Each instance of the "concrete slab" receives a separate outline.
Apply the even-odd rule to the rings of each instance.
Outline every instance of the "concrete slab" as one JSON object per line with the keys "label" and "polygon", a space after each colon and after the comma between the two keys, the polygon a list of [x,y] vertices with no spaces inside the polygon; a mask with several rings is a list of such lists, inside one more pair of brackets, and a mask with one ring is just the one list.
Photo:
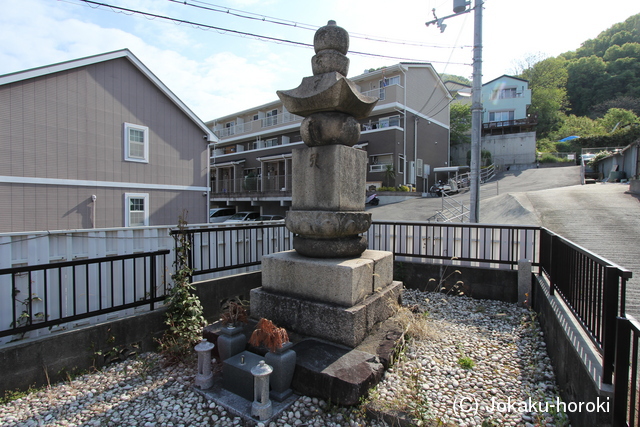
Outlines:
{"label": "concrete slab", "polygon": [[368,390],[380,381],[384,372],[392,362],[398,346],[402,345],[404,338],[404,331],[398,322],[391,318],[376,327],[362,344],[354,349],[350,349],[320,340],[314,339],[306,339],[297,343],[292,347],[297,354],[296,370],[293,378],[292,387],[297,393],[314,397],[320,397],[336,404],[348,406],[358,404],[361,397],[367,394]]}
{"label": "concrete slab", "polygon": [[255,426],[259,422],[268,425],[272,421],[277,420],[282,414],[286,410],[296,401],[299,396],[294,394],[281,402],[271,400],[273,413],[269,419],[261,421],[251,417],[251,406],[253,402],[242,397],[227,390],[222,387],[222,377],[219,371],[214,376],[214,384],[210,389],[203,390],[197,387],[192,388],[207,399],[223,407],[230,413],[243,419],[246,426]]}

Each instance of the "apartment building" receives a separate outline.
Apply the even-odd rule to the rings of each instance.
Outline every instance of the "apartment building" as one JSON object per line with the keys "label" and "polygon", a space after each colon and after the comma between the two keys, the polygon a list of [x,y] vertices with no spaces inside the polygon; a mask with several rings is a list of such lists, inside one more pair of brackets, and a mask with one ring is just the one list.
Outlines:
{"label": "apartment building", "polygon": [[[361,138],[355,147],[368,152],[367,188],[363,188],[363,199],[366,189],[406,185],[422,193],[434,179],[432,168],[449,165],[449,104],[452,98],[436,71],[427,63],[400,63],[392,66],[366,72],[351,79],[363,94],[380,98],[370,117],[361,121]],[[215,119],[206,123],[218,138],[210,151],[211,207],[236,206],[238,210],[259,210],[265,214],[284,214],[291,203],[291,175],[292,149],[303,144],[300,134],[300,124],[303,118],[288,112],[279,100]],[[295,87],[298,82],[292,82],[291,87]],[[392,168],[394,176],[388,173]]]}
{"label": "apartment building", "polygon": [[208,187],[208,143],[216,140],[209,128],[129,50],[125,49],[0,76],[0,218],[0,232],[9,232],[165,225],[176,224],[183,210],[187,210],[189,223],[205,223],[208,217],[207,195]]}

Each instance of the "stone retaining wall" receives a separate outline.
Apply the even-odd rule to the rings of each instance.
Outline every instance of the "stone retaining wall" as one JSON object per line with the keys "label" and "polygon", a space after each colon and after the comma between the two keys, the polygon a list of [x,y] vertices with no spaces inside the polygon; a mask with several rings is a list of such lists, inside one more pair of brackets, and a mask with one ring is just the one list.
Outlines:
{"label": "stone retaining wall", "polygon": [[[161,337],[165,328],[164,321],[164,308],[104,323],[87,326],[37,338],[9,343],[0,347],[0,364],[3,368],[3,372],[0,376],[0,395],[4,395],[5,391],[18,389],[25,390],[31,387],[39,387],[67,379],[67,375],[85,371],[100,367],[104,360],[104,354],[112,355],[115,349],[125,353],[155,351],[157,347],[155,339]],[[225,299],[238,296],[248,301],[250,289],[260,286],[261,280],[261,271],[251,272],[196,283],[196,292],[203,306],[205,318],[210,322],[219,319],[221,304]]]}

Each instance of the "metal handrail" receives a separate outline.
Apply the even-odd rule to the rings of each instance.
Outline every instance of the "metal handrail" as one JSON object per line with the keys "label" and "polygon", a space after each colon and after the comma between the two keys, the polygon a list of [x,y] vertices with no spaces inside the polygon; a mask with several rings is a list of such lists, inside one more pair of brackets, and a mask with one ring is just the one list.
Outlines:
{"label": "metal handrail", "polygon": [[[0,337],[22,334],[32,330],[48,328],[69,322],[146,305],[153,311],[156,302],[163,301],[168,289],[164,273],[166,269],[166,256],[170,253],[169,249],[159,251],[53,263],[0,269],[0,277],[9,276],[11,295],[14,300],[12,307],[12,321],[10,325],[0,325]],[[85,296],[81,299],[77,298],[81,295]]]}

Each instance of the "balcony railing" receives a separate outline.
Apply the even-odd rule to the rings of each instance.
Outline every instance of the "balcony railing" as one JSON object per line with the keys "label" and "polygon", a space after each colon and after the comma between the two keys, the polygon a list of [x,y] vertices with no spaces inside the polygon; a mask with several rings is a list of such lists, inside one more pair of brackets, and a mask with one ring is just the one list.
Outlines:
{"label": "balcony railing", "polygon": [[279,192],[280,194],[291,195],[291,175],[276,175],[265,177],[248,177],[233,179],[220,180],[211,191],[211,195],[229,195],[232,193],[266,193]]}
{"label": "balcony railing", "polygon": [[238,123],[231,127],[214,130],[214,134],[219,138],[224,138],[253,132],[257,132],[263,129],[289,123],[302,121],[303,117],[287,112],[276,115],[262,118],[243,123]]}
{"label": "balcony railing", "polygon": [[393,127],[401,127],[401,117],[393,117],[392,118],[388,118],[375,121],[371,121],[361,124],[361,131],[365,132],[368,131],[383,129]]}
{"label": "balcony railing", "polygon": [[379,102],[386,102],[403,101],[400,97],[403,92],[404,87],[398,84],[391,84],[391,85],[367,91],[361,93],[366,96],[375,97],[379,98]]}

